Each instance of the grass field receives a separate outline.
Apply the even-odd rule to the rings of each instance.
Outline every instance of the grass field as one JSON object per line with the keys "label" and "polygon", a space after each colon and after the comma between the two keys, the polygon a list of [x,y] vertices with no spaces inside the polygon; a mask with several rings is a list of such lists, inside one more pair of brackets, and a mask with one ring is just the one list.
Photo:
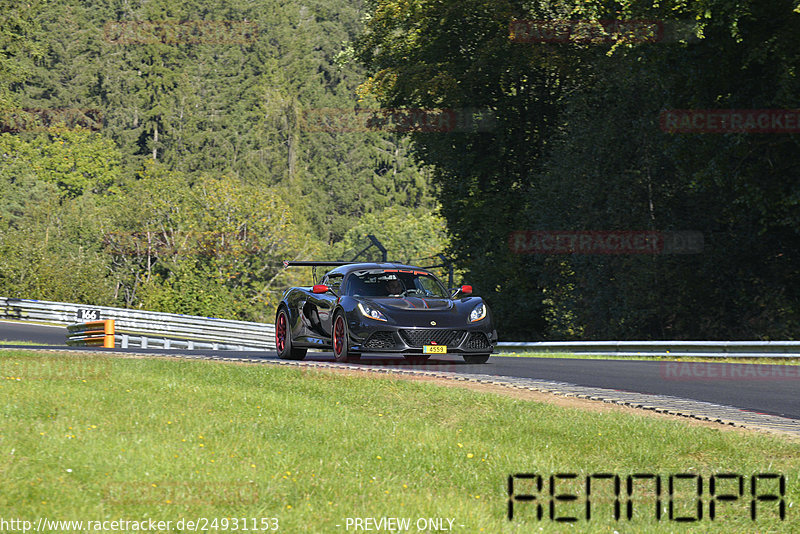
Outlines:
{"label": "grass field", "polygon": [[[170,520],[173,532],[179,520],[206,521],[207,532],[264,531],[278,520],[279,532],[357,532],[355,518],[407,518],[409,525],[372,532],[437,532],[512,532],[781,532],[800,531],[800,442],[767,435],[711,428],[646,415],[564,408],[505,396],[400,379],[364,377],[273,366],[153,359],[120,359],[82,354],[62,355],[0,350],[0,471],[4,485],[0,495],[0,518],[29,520]],[[690,472],[703,477],[702,520],[689,524],[669,520],[668,476]],[[779,520],[777,501],[757,501],[757,521],[750,520],[750,477],[763,472],[785,475],[785,520]],[[743,476],[743,496],[732,502],[719,502],[715,521],[709,518],[710,475],[732,472]],[[634,485],[633,520],[625,519],[625,477],[645,472],[662,476],[661,520],[655,520],[655,496]],[[507,520],[509,474],[536,473],[544,476],[541,493],[530,481],[516,479],[515,493],[536,493],[543,505],[543,519],[536,519],[536,502],[516,502],[514,520]],[[611,481],[592,480],[592,519],[585,520],[585,477],[598,472],[621,476],[621,520],[614,520]],[[556,494],[576,494],[576,502],[557,502],[556,517],[577,515],[579,522],[569,526],[549,518],[548,476],[574,472],[577,480],[556,479]],[[674,516],[696,516],[695,480],[676,480]],[[779,493],[778,481],[759,478],[758,494]],[[736,479],[717,479],[717,493],[736,493]]]}

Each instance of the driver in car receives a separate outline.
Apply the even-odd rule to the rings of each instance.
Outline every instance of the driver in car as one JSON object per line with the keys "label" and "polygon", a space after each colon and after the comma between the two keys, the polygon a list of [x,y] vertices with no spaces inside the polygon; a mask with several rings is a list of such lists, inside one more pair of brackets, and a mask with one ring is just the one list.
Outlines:
{"label": "driver in car", "polygon": [[404,291],[404,287],[401,281],[397,278],[393,278],[386,282],[386,289],[389,296],[397,296],[401,295]]}

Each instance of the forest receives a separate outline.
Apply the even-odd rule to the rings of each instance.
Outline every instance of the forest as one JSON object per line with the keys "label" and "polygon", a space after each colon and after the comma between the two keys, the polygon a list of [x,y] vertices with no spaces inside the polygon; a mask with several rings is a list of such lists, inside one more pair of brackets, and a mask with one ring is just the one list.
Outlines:
{"label": "forest", "polygon": [[[432,266],[445,254],[462,280],[490,303],[502,340],[641,339],[795,339],[800,323],[800,79],[800,3],[796,0],[585,0],[303,0],[295,3],[270,0],[0,0],[0,295],[270,322],[283,289],[308,281],[308,273],[283,269],[283,259],[351,259],[376,235],[394,260]],[[632,246],[640,239],[667,239],[656,246]],[[676,237],[691,236],[691,247],[675,246]],[[576,249],[584,241],[603,246]]]}

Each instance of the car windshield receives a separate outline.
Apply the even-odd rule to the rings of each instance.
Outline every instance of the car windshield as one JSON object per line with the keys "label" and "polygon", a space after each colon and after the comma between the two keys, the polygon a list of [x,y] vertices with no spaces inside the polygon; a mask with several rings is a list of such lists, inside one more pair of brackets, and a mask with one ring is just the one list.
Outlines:
{"label": "car windshield", "polygon": [[355,273],[348,283],[347,294],[351,296],[390,297],[400,298],[409,296],[435,298],[448,298],[448,293],[442,284],[431,274],[421,271],[389,269],[385,270],[381,269]]}

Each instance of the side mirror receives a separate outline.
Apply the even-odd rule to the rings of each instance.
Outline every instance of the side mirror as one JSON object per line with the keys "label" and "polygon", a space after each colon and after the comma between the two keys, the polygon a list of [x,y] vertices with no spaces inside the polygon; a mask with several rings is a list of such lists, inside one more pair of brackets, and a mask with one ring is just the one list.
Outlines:
{"label": "side mirror", "polygon": [[456,298],[460,294],[464,296],[472,295],[472,285],[463,285],[459,288],[453,289],[451,291],[451,298]]}
{"label": "side mirror", "polygon": [[328,292],[329,291],[329,287],[325,285],[321,284],[318,284],[313,286],[312,291],[315,294],[323,294]]}

